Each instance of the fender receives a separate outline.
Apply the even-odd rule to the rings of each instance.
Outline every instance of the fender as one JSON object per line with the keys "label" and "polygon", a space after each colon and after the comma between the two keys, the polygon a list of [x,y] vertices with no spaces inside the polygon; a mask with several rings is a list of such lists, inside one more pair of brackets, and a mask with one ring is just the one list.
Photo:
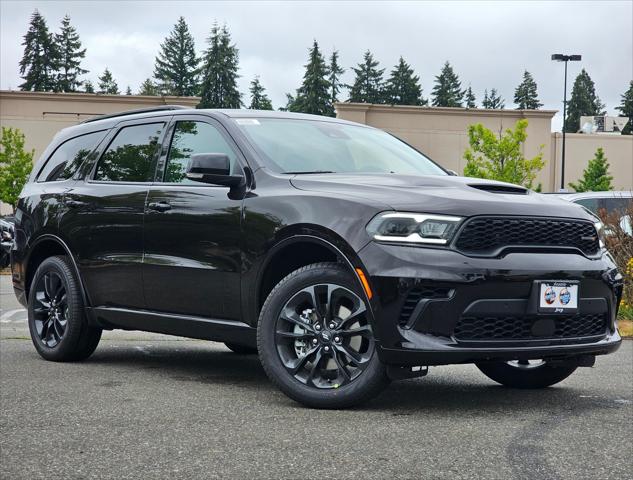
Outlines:
{"label": "fender", "polygon": [[38,244],[46,240],[52,240],[62,247],[70,259],[76,276],[79,282],[83,302],[85,310],[88,312],[91,305],[89,297],[84,285],[74,256],[71,252],[67,244],[59,237],[53,234],[47,233],[38,237],[34,240],[29,248],[29,255],[25,260],[25,264],[28,265],[33,252]]}

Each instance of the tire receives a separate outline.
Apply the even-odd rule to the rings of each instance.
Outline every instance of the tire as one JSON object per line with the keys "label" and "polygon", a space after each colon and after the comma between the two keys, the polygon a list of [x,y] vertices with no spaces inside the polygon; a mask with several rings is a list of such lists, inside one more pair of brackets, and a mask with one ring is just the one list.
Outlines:
{"label": "tire", "polygon": [[225,342],[225,346],[231,350],[233,352],[237,354],[244,355],[250,355],[257,354],[258,352],[256,348],[251,347],[233,343],[228,342],[230,343]]}
{"label": "tire", "polygon": [[[290,398],[308,407],[328,409],[345,408],[367,401],[382,391],[390,383],[385,368],[379,360],[369,320],[369,313],[357,280],[342,266],[336,263],[317,263],[298,269],[283,279],[270,293],[263,306],[260,314],[257,333],[259,358],[267,375],[276,386]],[[330,310],[326,312],[326,300]]]}
{"label": "tire", "polygon": [[28,309],[28,324],[32,341],[38,353],[46,360],[63,362],[84,360],[94,352],[100,340],[102,332],[100,328],[89,326],[85,314],[80,285],[68,258],[64,256],[54,256],[43,261],[34,275],[29,294]]}
{"label": "tire", "polygon": [[525,389],[534,389],[545,388],[560,382],[568,377],[576,370],[577,366],[555,366],[543,361],[539,363],[527,365],[520,362],[489,362],[476,364],[480,371],[492,380],[510,388]]}

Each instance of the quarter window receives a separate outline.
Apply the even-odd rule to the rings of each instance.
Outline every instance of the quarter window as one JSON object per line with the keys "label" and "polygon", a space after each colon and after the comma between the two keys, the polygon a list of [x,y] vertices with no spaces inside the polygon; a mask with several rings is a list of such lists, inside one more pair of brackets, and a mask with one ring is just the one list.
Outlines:
{"label": "quarter window", "polygon": [[185,174],[187,166],[192,155],[202,153],[224,153],[230,158],[231,172],[234,171],[236,160],[235,153],[218,129],[212,125],[204,122],[192,121],[180,121],[176,124],[169,152],[164,179],[167,183],[185,183],[200,184],[186,178]]}
{"label": "quarter window", "polygon": [[37,181],[42,182],[59,181],[71,178],[87,157],[94,149],[105,134],[104,130],[84,135],[68,140],[59,146],[45,164],[38,176]]}
{"label": "quarter window", "polygon": [[150,181],[152,164],[157,150],[159,139],[164,126],[163,122],[131,126],[122,128],[108,147],[98,164],[94,179],[101,181],[136,182],[143,182]]}

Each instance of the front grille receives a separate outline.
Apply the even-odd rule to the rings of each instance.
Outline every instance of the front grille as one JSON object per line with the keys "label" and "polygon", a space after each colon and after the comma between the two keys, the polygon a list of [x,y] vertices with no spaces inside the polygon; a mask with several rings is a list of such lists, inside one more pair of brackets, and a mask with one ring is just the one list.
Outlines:
{"label": "front grille", "polygon": [[[460,317],[454,332],[455,339],[463,341],[472,340],[484,341],[489,340],[530,340],[543,339],[544,335],[535,335],[533,331],[533,325],[540,317],[530,316],[521,317],[505,316],[503,317]],[[569,316],[551,317],[554,324],[553,334],[545,336],[549,338],[567,338],[603,335],[606,330],[606,316],[602,314],[585,315],[578,314]]]}
{"label": "front grille", "polygon": [[580,249],[585,255],[595,255],[599,250],[599,241],[593,224],[588,222],[552,219],[543,219],[508,217],[481,217],[470,220],[464,227],[456,240],[456,248],[465,254],[484,255],[492,255],[498,253],[506,247],[568,247]]}
{"label": "front grille", "polygon": [[419,286],[411,289],[406,298],[400,313],[399,322],[401,326],[407,324],[415,308],[421,299],[440,299],[449,297],[451,289],[446,287],[424,286]]}

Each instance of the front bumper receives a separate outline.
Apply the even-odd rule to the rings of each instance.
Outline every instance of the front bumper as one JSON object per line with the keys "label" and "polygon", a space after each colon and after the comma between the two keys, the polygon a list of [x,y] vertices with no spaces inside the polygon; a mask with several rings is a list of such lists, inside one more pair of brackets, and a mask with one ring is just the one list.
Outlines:
{"label": "front bumper", "polygon": [[[558,358],[611,353],[619,347],[621,340],[616,327],[616,314],[622,287],[622,279],[610,255],[605,252],[600,258],[590,259],[578,254],[544,252],[510,253],[500,258],[472,258],[451,250],[387,245],[371,242],[358,253],[369,275],[374,295],[371,301],[374,333],[379,346],[378,353],[383,363],[394,365],[435,365],[495,360]],[[537,280],[573,280],[581,282],[578,313],[572,316],[545,315],[536,313],[534,292]],[[464,329],[464,324],[473,325],[477,328]]]}

